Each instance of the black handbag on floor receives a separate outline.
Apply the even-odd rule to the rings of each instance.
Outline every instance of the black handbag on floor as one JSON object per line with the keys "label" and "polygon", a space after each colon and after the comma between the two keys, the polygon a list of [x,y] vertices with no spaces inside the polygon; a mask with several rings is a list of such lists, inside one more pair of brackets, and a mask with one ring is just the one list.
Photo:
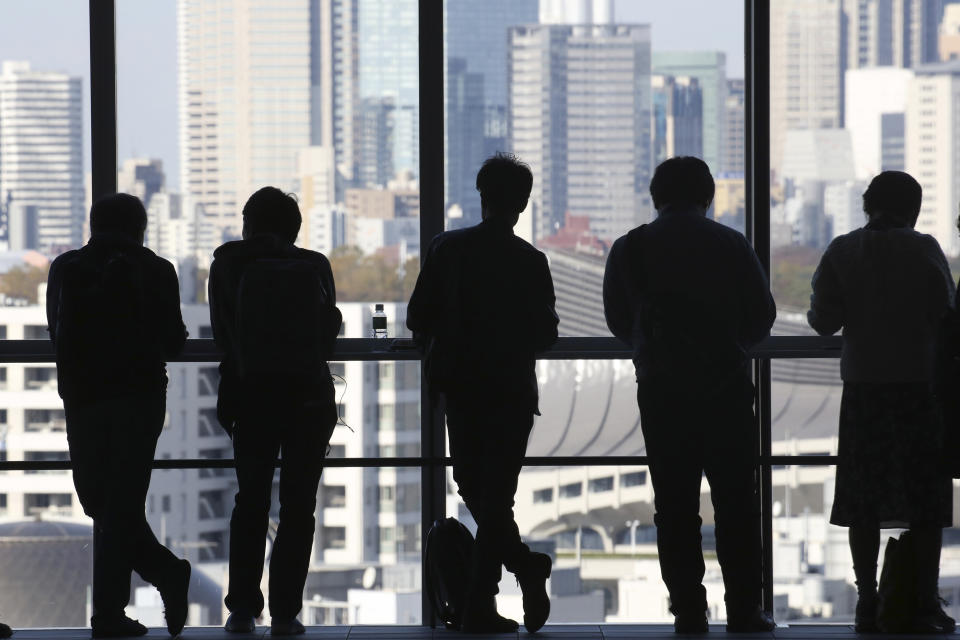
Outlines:
{"label": "black handbag on floor", "polygon": [[918,604],[916,589],[916,569],[914,562],[913,539],[909,531],[904,531],[898,539],[890,538],[886,547],[879,585],[879,605],[877,617],[877,624],[882,631],[888,633],[901,633],[910,631],[916,616]]}
{"label": "black handbag on floor", "polygon": [[447,629],[456,630],[460,629],[466,596],[466,592],[471,571],[474,537],[464,525],[454,518],[435,521],[427,534],[424,551],[424,576],[426,593],[436,615],[445,625]]}

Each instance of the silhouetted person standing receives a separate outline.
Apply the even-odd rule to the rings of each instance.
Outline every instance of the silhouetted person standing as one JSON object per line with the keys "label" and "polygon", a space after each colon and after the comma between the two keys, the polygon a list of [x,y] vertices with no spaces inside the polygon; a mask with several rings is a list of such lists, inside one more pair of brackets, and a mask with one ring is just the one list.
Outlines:
{"label": "silhouetted person standing", "polygon": [[709,480],[714,507],[718,559],[723,572],[728,631],[761,631],[773,629],[773,620],[761,610],[761,533],[755,476],[759,447],[753,411],[753,386],[750,379],[748,349],[767,336],[775,318],[775,306],[759,259],[742,234],[705,217],[716,190],[707,165],[696,157],[676,157],[659,164],[649,185],[657,220],[634,229],[614,243],[608,257],[603,288],[606,321],[613,334],[633,347],[638,383],[638,402],[655,497],[655,520],[661,572],[669,593],[677,632],[708,631],[699,514],[701,476]]}
{"label": "silhouetted person standing", "polygon": [[298,620],[314,535],[316,499],[326,449],[338,419],[332,380],[327,362],[341,325],[331,265],[325,256],[293,245],[302,223],[297,201],[274,187],[264,187],[252,195],[243,208],[243,240],[226,243],[216,250],[210,271],[209,300],[214,339],[223,352],[217,418],[232,437],[239,486],[232,515],[228,594],[224,602],[231,613],[224,627],[230,632],[252,632],[265,603],[260,589],[276,460],[282,458],[279,488],[279,523],[270,558],[269,603],[272,635],[304,634],[304,627]]}
{"label": "silhouetted person standing", "polygon": [[50,267],[46,300],[49,331],[56,348],[59,394],[63,398],[74,484],[85,513],[95,521],[92,632],[94,638],[143,635],[148,629],[123,614],[129,602],[131,569],[158,588],[163,600],[168,631],[175,637],[186,623],[190,563],[178,558],[157,541],[143,513],[156,446],[164,423],[167,380],[165,362],[181,352],[187,335],[181,316],[178,281],[173,266],[142,245],[148,217],[140,200],[128,194],[116,194],[99,199],[90,210],[91,239],[83,248],[60,255]]}
{"label": "silhouetted person standing", "polygon": [[909,527],[912,533],[919,613],[915,623],[915,632],[952,632],[956,624],[939,606],[938,580],[942,527],[952,526],[951,478],[941,463],[942,427],[940,408],[932,391],[940,325],[952,304],[954,287],[946,260],[936,239],[913,229],[921,210],[922,188],[908,173],[887,170],[874,178],[863,196],[863,207],[869,221],[866,226],[834,239],[826,250],[813,277],[809,324],[823,336],[843,330],[841,375],[844,382],[839,425],[839,457],[830,523],[848,527],[858,593],[856,624],[857,631],[875,631],[878,605],[876,576],[881,527]]}
{"label": "silhouetted person standing", "polygon": [[513,513],[514,498],[534,415],[539,415],[535,355],[556,341],[558,324],[552,280],[544,254],[513,234],[513,229],[528,201],[533,179],[529,168],[512,156],[498,155],[487,160],[477,175],[476,185],[481,197],[483,222],[473,227],[439,234],[430,245],[407,310],[407,325],[426,352],[426,371],[431,389],[444,394],[450,450],[458,489],[478,525],[462,631],[497,632],[517,630],[517,623],[498,615],[495,602],[502,565],[516,575],[523,592],[524,624],[531,633],[543,626],[549,614],[549,599],[544,585],[551,572],[550,556],[533,552],[522,542]]}

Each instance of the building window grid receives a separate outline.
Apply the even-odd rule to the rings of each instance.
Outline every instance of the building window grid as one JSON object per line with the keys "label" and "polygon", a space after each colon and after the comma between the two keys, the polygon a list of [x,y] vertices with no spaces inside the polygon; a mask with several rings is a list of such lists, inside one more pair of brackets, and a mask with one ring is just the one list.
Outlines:
{"label": "building window grid", "polygon": [[[757,43],[769,43],[769,21],[760,18],[768,18],[768,14],[756,0],[745,0],[745,15],[753,17],[752,24],[761,25],[745,35],[745,49],[747,65],[753,61],[754,70],[745,69],[748,86],[747,96],[753,94],[753,101],[762,105],[769,105],[769,78],[763,78],[761,73],[750,73],[758,69],[763,70],[765,66],[761,61],[758,65],[756,51]],[[748,167],[767,166],[769,155],[769,132],[747,126],[753,133],[753,139],[744,141]],[[835,464],[836,456],[822,456],[823,459],[811,460],[809,456],[772,456],[768,454],[757,459],[765,474],[769,474],[774,464],[806,465],[811,464]],[[749,183],[751,191],[748,200],[754,205],[752,213],[754,229],[769,229],[769,209],[766,202],[756,196],[764,194],[764,189],[756,179]],[[93,154],[95,180],[99,177],[101,186],[105,184],[110,185],[116,176],[116,157],[113,158],[113,166],[105,166],[104,155]],[[111,78],[115,73],[115,58],[111,61],[101,56],[91,56],[91,78]],[[116,132],[116,114],[114,110],[112,123],[102,120],[92,124],[92,139],[102,138],[108,141]],[[443,190],[442,168],[438,176],[436,171],[424,173],[422,177],[421,193]],[[432,223],[422,225],[428,234],[430,229],[442,229],[443,210],[424,207],[420,216]],[[90,0],[91,6],[91,33],[103,31],[113,35],[113,27],[102,24],[98,17],[106,21],[102,5],[97,12],[92,11],[94,0]],[[443,121],[428,120],[429,124],[421,134],[421,144],[432,137],[443,138]],[[402,466],[421,468],[449,464],[448,460],[419,457],[414,461],[406,461]],[[430,25],[430,34],[421,29],[421,34],[427,33],[435,42],[438,37],[442,40],[442,33],[435,32],[441,30],[442,20],[431,19],[427,21]],[[779,356],[775,353],[768,353],[760,361],[761,382],[769,376],[769,367],[761,364]],[[758,430],[770,430],[768,416],[762,416],[761,412],[768,409],[761,407],[757,414],[757,422]],[[579,459],[558,459],[551,465],[558,466],[582,466],[586,461]],[[813,349],[826,344],[823,339],[816,337],[809,337],[802,340]],[[389,461],[369,457],[362,460],[362,464],[350,465],[346,466],[366,466],[382,464]],[[22,353],[6,358],[9,363],[25,363],[28,356]],[[110,83],[99,83],[99,89],[109,94],[116,91]],[[165,513],[170,511],[170,496],[163,496],[161,507]],[[421,498],[421,508],[426,509],[432,497],[423,492]],[[183,463],[193,463],[192,468],[202,468],[206,465],[201,461],[184,460]],[[772,515],[768,509],[764,509],[763,517],[765,525],[769,525]],[[766,124],[770,113],[757,113],[762,124]],[[420,16],[425,15],[426,4],[428,0],[420,0]],[[584,356],[575,353],[567,355],[565,359],[578,359]],[[764,250],[769,249],[765,238],[760,244]],[[97,93],[98,83],[92,80],[93,91]],[[588,345],[591,338],[577,340]],[[931,91],[929,87],[921,86],[920,91]],[[436,84],[442,87],[442,78],[438,78]],[[210,338],[201,330],[201,338]],[[752,229],[748,229],[748,237],[753,236]],[[754,114],[753,109],[747,109],[747,114]],[[426,415],[432,407],[424,407]],[[429,9],[436,12],[436,7],[430,5]],[[769,62],[769,56],[760,56],[765,59]],[[433,98],[438,93],[434,87]],[[788,357],[797,357],[795,352]],[[425,47],[421,42],[421,53]],[[425,94],[421,88],[421,98]],[[112,132],[107,126],[112,124]],[[36,339],[42,336],[30,336]],[[597,463],[591,459],[590,464]],[[431,83],[420,83],[427,86]],[[104,0],[96,0],[100,4]],[[442,430],[442,422],[438,425]],[[773,603],[766,603],[768,607]]]}

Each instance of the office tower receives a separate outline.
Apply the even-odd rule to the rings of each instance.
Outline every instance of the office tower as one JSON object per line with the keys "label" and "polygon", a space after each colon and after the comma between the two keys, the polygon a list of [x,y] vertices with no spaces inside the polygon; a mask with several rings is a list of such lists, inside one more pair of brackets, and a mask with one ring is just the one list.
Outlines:
{"label": "office tower", "polygon": [[924,196],[921,211],[916,227],[917,231],[934,235],[947,255],[956,256],[960,251],[955,223],[957,203],[960,199],[960,184],[957,177],[960,172],[960,61],[951,61],[914,68],[915,75],[907,92],[905,163],[907,172],[914,176],[922,186]]}
{"label": "office tower", "polygon": [[309,0],[278,0],[269,4],[269,12],[253,0],[178,0],[178,42],[181,181],[182,194],[194,202],[219,231],[221,239],[240,237],[242,205],[253,191],[268,184],[292,191],[298,150],[311,145],[311,13]]}
{"label": "office tower", "polygon": [[380,145],[385,145],[389,163],[387,171],[379,167],[371,179],[362,180],[360,186],[385,186],[384,175],[388,180],[398,173],[409,170],[416,176],[419,171],[419,83],[418,0],[362,0],[357,8],[358,42],[359,97],[362,102],[364,127],[360,134],[363,146],[370,151]]}
{"label": "office tower", "polygon": [[944,8],[942,0],[843,0],[843,13],[847,68],[857,68],[879,66],[892,66],[908,68],[939,60],[937,36]]}
{"label": "office tower", "polygon": [[855,180],[831,183],[824,187],[823,206],[825,215],[831,220],[832,236],[836,237],[850,232],[863,226],[867,220],[863,211],[862,195],[869,184],[865,181]]}
{"label": "office tower", "polygon": [[787,130],[818,129],[842,127],[842,118],[841,13],[839,0],[779,0],[771,4],[770,29],[770,107],[771,169],[779,177],[785,154],[784,140]]}
{"label": "office tower", "polygon": [[445,171],[446,175],[445,194],[447,208],[457,205],[462,216],[459,220],[449,219],[447,223],[456,226],[468,226],[480,221],[480,200],[475,188],[475,176],[483,160],[498,151],[506,151],[507,67],[507,34],[509,27],[537,23],[538,0],[490,0],[480,3],[462,0],[444,0],[446,151]]}
{"label": "office tower", "polygon": [[845,129],[849,130],[853,147],[855,174],[858,179],[868,179],[885,169],[903,169],[902,154],[904,131],[904,115],[906,110],[908,91],[914,74],[911,70],[892,67],[861,68],[846,71]]}
{"label": "office tower", "polygon": [[676,156],[694,156],[701,157],[703,152],[703,107],[702,92],[696,79],[683,76],[677,77],[654,74],[651,79],[652,83],[653,143],[653,164],[657,165],[668,158]]}
{"label": "office tower", "polygon": [[128,193],[137,197],[141,200],[145,208],[149,209],[151,199],[153,195],[163,190],[165,185],[165,176],[161,159],[131,158],[125,160],[118,174],[117,183],[117,191],[121,193]]}
{"label": "office tower", "polygon": [[721,170],[721,159],[723,155],[724,129],[726,110],[727,83],[726,78],[726,53],[715,51],[681,51],[676,52],[653,52],[653,73],[657,74],[692,77],[696,79],[702,93],[702,141],[703,148],[702,157],[715,175]]}
{"label": "office tower", "polygon": [[614,0],[542,0],[539,9],[539,23],[544,24],[612,24],[614,19]]}
{"label": "office tower", "polygon": [[651,210],[647,188],[651,170],[650,28],[646,25],[541,25],[510,28],[509,79],[509,147],[530,165],[535,178],[529,206],[533,219],[532,237],[536,240],[552,234],[561,224],[566,213],[589,216],[591,230],[602,240],[610,241],[649,218]]}
{"label": "office tower", "polygon": [[331,146],[335,152],[337,202],[342,199],[343,191],[354,184],[358,162],[357,149],[359,134],[359,119],[355,116],[359,106],[358,90],[358,27],[357,0],[310,0],[311,32],[311,146]]}
{"label": "office tower", "polygon": [[956,4],[949,4],[944,7],[944,11],[939,31],[939,57],[941,61],[951,60],[960,57],[960,5]]}
{"label": "office tower", "polygon": [[[75,248],[82,243],[82,230],[85,217],[82,147],[81,79],[63,73],[33,70],[29,63],[6,61],[0,71],[0,198],[6,203],[9,215],[15,217],[35,206],[35,228],[28,231],[27,238],[35,238],[35,245],[26,247],[54,255],[68,248]],[[27,220],[10,220],[22,228],[30,226]]]}
{"label": "office tower", "polygon": [[722,151],[720,167],[722,173],[735,173],[744,174],[746,165],[745,148],[745,96],[743,79],[729,79],[727,83],[727,95],[725,107],[725,123],[722,133],[723,140],[721,147]]}

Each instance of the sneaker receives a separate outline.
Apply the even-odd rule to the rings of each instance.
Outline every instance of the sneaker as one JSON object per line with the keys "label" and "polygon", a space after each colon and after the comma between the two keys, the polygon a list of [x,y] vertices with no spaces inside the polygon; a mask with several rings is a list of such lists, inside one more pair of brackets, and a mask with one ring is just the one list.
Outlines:
{"label": "sneaker", "polygon": [[163,587],[158,587],[164,606],[164,614],[168,633],[173,637],[178,636],[184,628],[188,612],[188,594],[191,572],[191,565],[187,560],[181,559],[168,577]]}
{"label": "sneaker", "polygon": [[228,632],[233,633],[253,633],[256,631],[255,616],[241,612],[231,612],[223,628]]}
{"label": "sneaker", "polygon": [[744,633],[767,632],[773,631],[776,627],[773,617],[758,606],[752,610],[745,613],[729,615],[726,627],[727,632]]}
{"label": "sneaker", "polygon": [[0,623],[0,639],[10,638],[12,635],[12,630],[7,624]]}
{"label": "sneaker", "polygon": [[295,618],[291,619],[281,619],[273,618],[271,624],[271,635],[278,636],[288,636],[304,634],[306,629],[301,622]]}
{"label": "sneaker", "polygon": [[880,629],[877,620],[879,598],[877,594],[865,594],[858,597],[855,613],[855,624],[854,628],[856,633],[879,633]]}
{"label": "sneaker", "polygon": [[541,629],[549,617],[550,609],[550,600],[546,588],[546,580],[550,577],[552,569],[552,562],[550,556],[542,553],[532,552],[529,556],[524,568],[515,575],[522,592],[522,596],[524,615],[524,625],[528,633],[533,633]]}
{"label": "sneaker", "polygon": [[123,615],[116,618],[109,618],[95,617],[91,619],[92,635],[93,638],[109,638],[132,637],[142,636],[148,633],[148,629],[137,621]]}
{"label": "sneaker", "polygon": [[707,633],[709,630],[706,611],[699,614],[690,615],[684,614],[679,614],[675,615],[674,626],[675,633],[682,634],[692,634]]}

